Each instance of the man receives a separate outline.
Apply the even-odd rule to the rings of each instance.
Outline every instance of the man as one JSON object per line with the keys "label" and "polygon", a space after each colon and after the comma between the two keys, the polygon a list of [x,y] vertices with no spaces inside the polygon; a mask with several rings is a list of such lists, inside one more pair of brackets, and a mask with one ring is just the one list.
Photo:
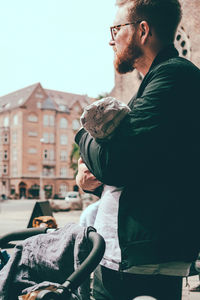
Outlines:
{"label": "man", "polygon": [[197,258],[200,247],[198,228],[200,205],[199,173],[200,167],[200,142],[199,138],[200,126],[199,116],[200,110],[200,98],[199,94],[200,76],[200,70],[190,62],[179,56],[173,44],[176,30],[181,18],[181,8],[178,0],[130,0],[121,2],[111,30],[112,38],[110,43],[115,53],[114,64],[117,71],[122,74],[136,69],[145,76],[138,91],[129,103],[131,111],[122,121],[114,137],[109,141],[100,144],[83,129],[79,131],[75,139],[80,147],[81,156],[77,178],[77,183],[83,190],[101,194],[101,200],[94,226],[106,241],[106,249],[103,260],[95,272],[94,285],[94,299],[127,300],[142,295],[148,295],[161,300],[181,300],[182,277],[188,275],[191,262]]}

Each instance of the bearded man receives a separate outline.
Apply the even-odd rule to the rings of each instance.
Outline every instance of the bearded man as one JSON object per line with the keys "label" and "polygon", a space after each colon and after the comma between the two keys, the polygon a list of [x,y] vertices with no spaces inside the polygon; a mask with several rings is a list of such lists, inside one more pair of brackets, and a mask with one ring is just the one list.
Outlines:
{"label": "bearded man", "polygon": [[104,238],[106,242],[106,250],[100,265],[95,272],[94,281],[94,299],[99,300],[130,300],[137,296],[146,295],[154,297],[160,300],[181,300],[182,286],[182,277],[188,275],[191,263],[197,258],[200,249],[199,230],[200,193],[199,184],[200,156],[200,123],[199,119],[200,105],[199,87],[200,81],[200,70],[186,59],[179,57],[178,53],[173,44],[177,27],[181,19],[181,7],[178,0],[128,0],[121,2],[112,27],[110,44],[113,48],[115,54],[114,63],[115,68],[119,73],[123,74],[137,69],[144,77],[137,93],[128,104],[131,110],[118,127],[113,138],[103,143],[97,141],[83,129],[78,132],[75,139],[80,148],[81,156],[77,178],[77,184],[84,190],[101,196],[100,203],[94,227]]}

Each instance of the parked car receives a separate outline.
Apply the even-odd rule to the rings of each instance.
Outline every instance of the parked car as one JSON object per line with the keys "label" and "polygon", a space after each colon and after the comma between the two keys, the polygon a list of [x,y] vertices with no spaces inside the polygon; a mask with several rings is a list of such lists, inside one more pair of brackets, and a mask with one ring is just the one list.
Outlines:
{"label": "parked car", "polygon": [[83,211],[86,207],[94,202],[93,195],[89,193],[83,193],[82,195],[81,193],[82,205],[82,206]]}
{"label": "parked car", "polygon": [[82,202],[79,192],[73,191],[69,191],[71,192],[67,192],[66,195],[65,200],[67,204],[68,204],[70,209],[79,210],[83,209],[82,208]]}
{"label": "parked car", "polygon": [[93,195],[89,193],[84,193],[81,195],[81,199],[84,201],[88,201],[93,202]]}

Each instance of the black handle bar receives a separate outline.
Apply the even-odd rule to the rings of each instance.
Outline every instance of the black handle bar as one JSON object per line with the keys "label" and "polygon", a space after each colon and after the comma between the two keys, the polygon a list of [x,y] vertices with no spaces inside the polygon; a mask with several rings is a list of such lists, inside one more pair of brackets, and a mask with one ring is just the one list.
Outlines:
{"label": "black handle bar", "polygon": [[9,246],[9,242],[14,241],[23,240],[29,237],[43,233],[46,233],[48,229],[49,228],[36,227],[38,228],[30,228],[19,231],[12,232],[0,237],[0,248],[8,248]]}
{"label": "black handle bar", "polygon": [[44,290],[39,293],[36,298],[36,300],[53,300],[70,299],[71,294],[76,288],[80,286],[81,282],[82,284],[86,278],[97,266],[101,260],[103,256],[105,249],[105,242],[103,238],[97,233],[93,231],[89,231],[88,235],[88,239],[91,243],[92,247],[91,251],[88,256],[77,270],[61,285],[54,291]]}

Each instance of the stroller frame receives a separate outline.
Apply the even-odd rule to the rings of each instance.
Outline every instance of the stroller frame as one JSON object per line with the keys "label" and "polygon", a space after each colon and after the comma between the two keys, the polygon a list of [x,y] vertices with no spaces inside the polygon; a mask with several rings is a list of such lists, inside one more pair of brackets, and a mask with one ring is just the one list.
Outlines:
{"label": "stroller frame", "polygon": [[[92,231],[88,230],[87,238],[91,246],[91,250],[89,254],[77,270],[74,271],[62,284],[57,287],[55,291],[43,290],[37,294],[36,300],[64,300],[70,299],[72,292],[76,290],[84,281],[87,276],[92,273],[102,259],[105,249],[105,241],[92,227]],[[13,232],[0,237],[0,249],[7,248],[11,248],[16,245],[9,242],[11,242],[25,239],[32,236],[44,233],[46,233],[52,229],[37,227],[39,228],[29,228],[24,230],[18,231]]]}

